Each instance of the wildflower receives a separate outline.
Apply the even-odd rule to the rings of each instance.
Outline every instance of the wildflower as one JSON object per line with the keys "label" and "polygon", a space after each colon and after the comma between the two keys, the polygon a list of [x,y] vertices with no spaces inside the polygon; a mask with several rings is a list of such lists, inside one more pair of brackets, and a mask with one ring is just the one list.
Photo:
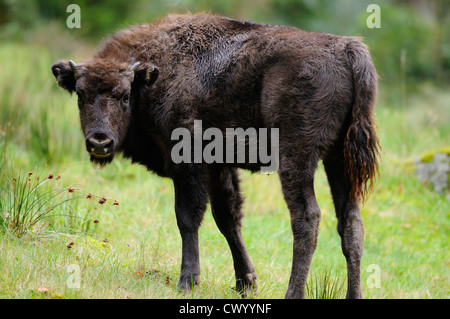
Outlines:
{"label": "wildflower", "polygon": [[115,200],[113,204],[114,205],[119,205],[119,203]]}
{"label": "wildflower", "polygon": [[58,176],[57,175],[56,180],[58,180],[62,177],[61,176],[59,173]]}
{"label": "wildflower", "polygon": [[99,220],[98,219],[94,219],[93,222],[95,223],[99,223]]}
{"label": "wildflower", "polygon": [[106,238],[102,241],[105,243],[109,242],[108,241],[108,239]]}
{"label": "wildflower", "polygon": [[139,272],[136,272],[132,275],[138,278],[143,278],[143,276],[144,276],[142,272],[138,271]]}
{"label": "wildflower", "polygon": [[71,187],[69,187],[68,191],[69,193],[73,193],[75,189]]}
{"label": "wildflower", "polygon": [[100,204],[104,204],[107,200],[106,198],[102,197],[99,201]]}
{"label": "wildflower", "polygon": [[31,171],[28,173],[28,177],[29,176],[33,175],[33,172]]}
{"label": "wildflower", "polygon": [[13,181],[16,182],[17,182],[17,178],[13,178]]}
{"label": "wildflower", "polygon": [[86,197],[88,199],[92,198],[92,196],[90,192]]}
{"label": "wildflower", "polygon": [[48,179],[53,179],[54,175],[53,174],[49,174],[48,177]]}
{"label": "wildflower", "polygon": [[45,294],[48,294],[49,289],[44,287],[39,287],[37,290],[37,292]]}

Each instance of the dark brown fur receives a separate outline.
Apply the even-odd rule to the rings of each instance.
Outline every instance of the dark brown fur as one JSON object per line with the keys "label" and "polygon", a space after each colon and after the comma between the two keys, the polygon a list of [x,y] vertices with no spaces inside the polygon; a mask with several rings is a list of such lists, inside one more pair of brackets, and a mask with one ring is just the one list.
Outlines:
{"label": "dark brown fur", "polygon": [[[194,120],[203,120],[203,130],[209,127],[221,128],[279,128],[279,173],[284,197],[290,210],[294,244],[292,271],[286,298],[303,297],[307,276],[317,240],[320,217],[320,210],[315,198],[313,185],[314,175],[319,159],[323,159],[338,217],[338,228],[348,269],[348,297],[361,298],[360,263],[363,246],[363,230],[359,208],[359,201],[366,196],[377,171],[378,143],[373,112],[377,83],[377,77],[366,46],[358,39],[303,31],[295,28],[255,24],[206,14],[191,15],[172,15],[155,23],[132,27],[107,38],[92,60],[78,64],[73,73],[68,61],[58,61],[51,68],[60,86],[79,95],[80,116],[87,147],[93,162],[102,165],[109,163],[118,152],[162,176],[172,178],[175,190],[175,210],[182,239],[182,261],[179,286],[186,289],[199,282],[198,231],[209,198],[216,224],[229,243],[234,262],[237,290],[256,289],[256,274],[240,234],[242,212],[237,167],[257,171],[261,164],[176,164],[171,160],[170,152],[175,142],[171,140],[171,131],[183,126],[192,131]],[[129,69],[136,61],[142,63],[134,73]]]}

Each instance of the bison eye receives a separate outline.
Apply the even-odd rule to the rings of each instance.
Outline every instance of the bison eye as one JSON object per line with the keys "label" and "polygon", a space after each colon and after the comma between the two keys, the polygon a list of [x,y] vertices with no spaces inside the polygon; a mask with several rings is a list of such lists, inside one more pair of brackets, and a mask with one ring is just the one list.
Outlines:
{"label": "bison eye", "polygon": [[127,104],[129,100],[129,95],[127,94],[125,94],[122,99],[122,102],[125,104]]}

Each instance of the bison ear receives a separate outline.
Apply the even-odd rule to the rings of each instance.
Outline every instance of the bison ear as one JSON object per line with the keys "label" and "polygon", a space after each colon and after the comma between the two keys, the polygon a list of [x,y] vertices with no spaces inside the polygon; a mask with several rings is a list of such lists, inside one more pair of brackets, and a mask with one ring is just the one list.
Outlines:
{"label": "bison ear", "polygon": [[52,65],[51,70],[57,81],[59,86],[71,93],[75,92],[75,86],[76,82],[73,69],[69,62],[65,60],[61,60]]}
{"label": "bison ear", "polygon": [[137,65],[135,68],[135,75],[133,83],[144,84],[149,87],[152,86],[157,79],[159,75],[159,69],[155,66],[154,65],[149,63],[146,63],[141,65]]}

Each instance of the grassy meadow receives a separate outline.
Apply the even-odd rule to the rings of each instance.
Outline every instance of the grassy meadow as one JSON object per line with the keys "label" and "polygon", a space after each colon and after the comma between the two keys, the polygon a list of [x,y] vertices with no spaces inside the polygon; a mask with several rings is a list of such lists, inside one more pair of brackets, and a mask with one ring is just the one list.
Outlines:
{"label": "grassy meadow", "polygon": [[[173,187],[170,180],[157,177],[121,158],[101,170],[93,168],[84,149],[75,97],[58,88],[49,68],[58,57],[50,49],[5,43],[0,48],[0,130],[0,298],[240,298],[233,288],[235,284],[231,255],[225,240],[219,232],[208,209],[200,231],[202,283],[189,294],[178,292],[176,287],[181,259],[181,241],[175,220]],[[381,143],[384,152],[379,177],[373,193],[361,210],[365,229],[365,247],[362,263],[362,282],[364,298],[448,298],[450,289],[449,278],[449,262],[450,197],[448,191],[443,194],[435,193],[430,185],[419,183],[411,163],[428,151],[449,145],[450,131],[450,92],[437,89],[424,83],[414,94],[402,99],[390,99],[384,95],[381,83],[377,113]],[[250,256],[257,270],[259,290],[253,298],[283,298],[288,284],[292,254],[292,239],[287,208],[282,197],[277,175],[254,175],[241,171],[242,187],[245,196],[243,234]],[[336,218],[324,170],[320,165],[315,182],[316,192],[322,215],[318,245],[311,267],[307,298],[343,298],[346,291],[346,266],[336,228]],[[82,54],[69,57],[77,61],[83,58]]]}

